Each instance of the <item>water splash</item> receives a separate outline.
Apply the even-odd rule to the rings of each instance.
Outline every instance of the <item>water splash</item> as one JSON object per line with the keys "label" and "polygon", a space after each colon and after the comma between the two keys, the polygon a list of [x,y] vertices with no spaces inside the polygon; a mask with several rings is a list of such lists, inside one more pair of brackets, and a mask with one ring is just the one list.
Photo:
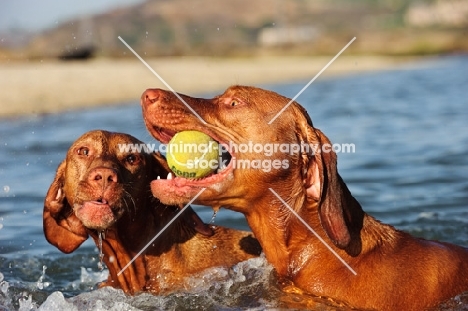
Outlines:
{"label": "water splash", "polygon": [[102,271],[104,268],[103,261],[104,255],[102,249],[103,238],[104,240],[105,238],[105,234],[103,231],[99,231],[98,234],[98,239],[99,257],[98,269]]}
{"label": "water splash", "polygon": [[[64,310],[93,310],[97,311],[106,310],[124,311],[131,310],[219,310],[262,310],[277,306],[277,300],[273,297],[276,292],[272,287],[270,279],[273,269],[263,256],[237,264],[235,268],[218,267],[212,268],[190,277],[186,280],[188,287],[186,291],[171,293],[164,295],[158,295],[147,293],[142,293],[136,296],[128,296],[120,289],[116,289],[108,286],[85,292],[73,297],[67,298],[59,291],[52,293],[40,307],[37,311]],[[84,274],[88,275],[90,272],[82,268]]]}
{"label": "water splash", "polygon": [[42,273],[37,282],[36,283],[37,288],[42,290],[43,289],[49,286],[50,286],[51,283],[49,282],[44,282],[45,274],[47,267],[46,265],[43,265]]}
{"label": "water splash", "polygon": [[5,280],[4,281],[4,276],[0,271],[0,291],[5,294],[7,293],[9,287],[9,283]]}
{"label": "water splash", "polygon": [[77,288],[93,287],[96,284],[106,280],[108,277],[108,270],[106,269],[96,272],[91,268],[89,268],[81,267],[81,271],[79,280],[75,281],[74,282],[73,286]]}
{"label": "water splash", "polygon": [[18,311],[25,311],[36,310],[38,306],[37,306],[35,302],[32,301],[32,295],[26,292],[23,292],[18,300],[19,306]]}

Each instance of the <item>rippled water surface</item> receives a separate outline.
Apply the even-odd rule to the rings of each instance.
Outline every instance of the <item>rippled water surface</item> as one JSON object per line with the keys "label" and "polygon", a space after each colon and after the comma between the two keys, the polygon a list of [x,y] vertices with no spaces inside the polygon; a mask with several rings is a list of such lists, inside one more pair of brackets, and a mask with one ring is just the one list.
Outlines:
{"label": "rippled water surface", "polygon": [[[335,144],[354,144],[355,152],[338,154],[340,174],[365,210],[379,219],[418,236],[446,241],[468,247],[468,57],[448,57],[414,68],[372,73],[329,80],[318,79],[296,100],[306,107],[316,127],[320,128]],[[49,297],[42,310],[50,310],[52,302],[56,302],[61,310],[73,307],[73,303],[62,297],[73,297],[75,305],[97,310],[109,310],[112,306],[115,310],[188,309],[208,309],[264,308],[275,304],[266,298],[270,268],[263,260],[247,263],[237,275],[220,268],[211,274],[223,274],[227,279],[204,283],[199,292],[159,297],[144,295],[130,298],[113,289],[93,290],[95,283],[104,278],[106,273],[98,270],[98,251],[92,242],[88,241],[77,251],[66,256],[47,243],[42,233],[42,210],[44,196],[53,178],[55,170],[73,141],[87,130],[102,129],[129,133],[148,143],[153,143],[142,122],[139,104],[135,102],[109,107],[0,121],[0,304],[12,309],[38,307]],[[248,229],[242,215],[223,210],[216,216],[216,224]],[[308,81],[262,86],[292,98]],[[197,206],[197,210],[206,222],[212,217],[210,209]]]}

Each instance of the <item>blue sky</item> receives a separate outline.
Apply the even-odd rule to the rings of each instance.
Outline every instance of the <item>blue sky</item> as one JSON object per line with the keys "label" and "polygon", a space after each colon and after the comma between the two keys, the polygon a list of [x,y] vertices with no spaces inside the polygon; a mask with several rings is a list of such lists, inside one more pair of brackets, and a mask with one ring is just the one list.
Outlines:
{"label": "blue sky", "polygon": [[118,7],[131,5],[137,3],[143,2],[143,0],[88,0],[76,1],[64,0],[0,0],[0,31],[4,31],[9,29],[16,28],[24,29],[33,31],[51,27],[68,19],[85,15],[103,12],[109,9]]}

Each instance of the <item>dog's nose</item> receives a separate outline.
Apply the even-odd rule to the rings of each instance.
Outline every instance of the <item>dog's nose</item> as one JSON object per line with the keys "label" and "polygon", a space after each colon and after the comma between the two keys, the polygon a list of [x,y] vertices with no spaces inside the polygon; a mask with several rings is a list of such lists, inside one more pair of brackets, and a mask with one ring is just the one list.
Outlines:
{"label": "dog's nose", "polygon": [[142,95],[141,100],[141,104],[147,106],[155,102],[159,99],[161,91],[162,90],[156,89],[147,89]]}
{"label": "dog's nose", "polygon": [[88,182],[91,184],[96,184],[101,186],[102,187],[106,187],[111,184],[119,182],[118,181],[118,177],[117,173],[114,169],[108,168],[96,168],[92,170],[88,176]]}

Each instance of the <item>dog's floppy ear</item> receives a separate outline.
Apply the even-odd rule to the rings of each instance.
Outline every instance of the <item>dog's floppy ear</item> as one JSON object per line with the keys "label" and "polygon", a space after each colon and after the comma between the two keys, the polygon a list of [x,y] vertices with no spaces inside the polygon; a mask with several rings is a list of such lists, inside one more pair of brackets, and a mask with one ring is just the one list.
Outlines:
{"label": "dog's floppy ear", "polygon": [[348,227],[347,202],[347,196],[351,196],[346,186],[337,172],[337,158],[329,140],[320,130],[313,128],[311,120],[304,108],[299,106],[298,127],[298,136],[302,144],[306,144],[309,148],[302,154],[303,172],[303,177],[306,195],[306,200],[317,202],[319,215],[321,224],[328,236],[333,242],[337,246],[343,249],[347,247],[351,240],[351,234]]}
{"label": "dog's floppy ear", "polygon": [[208,225],[204,223],[198,215],[192,208],[190,205],[186,210],[184,214],[188,216],[189,225],[190,223],[196,231],[201,234],[208,237],[213,235],[214,233],[213,229]]}
{"label": "dog's floppy ear", "polygon": [[346,194],[350,195],[348,190],[337,171],[337,158],[335,153],[331,148],[331,144],[327,137],[318,129],[314,129],[315,134],[319,142],[317,146],[314,158],[308,166],[312,166],[311,174],[314,175],[313,180],[320,179],[321,190],[319,200],[319,214],[321,223],[327,234],[337,247],[343,248],[347,247],[351,240],[351,236],[345,219],[348,206],[347,198]]}
{"label": "dog's floppy ear", "polygon": [[66,164],[64,160],[59,166],[57,170],[56,175],[48,191],[44,202],[43,219],[43,228],[45,236],[48,242],[55,246],[64,253],[71,253],[81,245],[88,237],[86,229],[81,222],[75,215],[66,198],[63,189]]}

